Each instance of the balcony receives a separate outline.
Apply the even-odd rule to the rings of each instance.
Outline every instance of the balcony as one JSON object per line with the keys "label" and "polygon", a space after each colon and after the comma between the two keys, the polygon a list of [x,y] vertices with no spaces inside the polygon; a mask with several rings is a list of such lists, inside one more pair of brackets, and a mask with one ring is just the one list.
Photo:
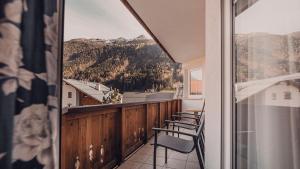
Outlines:
{"label": "balcony", "polygon": [[[170,150],[168,150],[168,162],[169,163],[165,164],[165,152],[164,148],[159,147],[157,151],[157,158],[156,156],[157,163],[157,169],[164,169],[168,168],[177,169],[198,169],[200,168],[196,153],[195,151],[189,154],[184,154],[180,153]],[[144,145],[131,155],[122,163],[118,169],[153,169],[153,146],[150,144],[153,143],[153,139],[150,139],[147,144]],[[191,138],[180,135],[180,138],[189,139]],[[190,132],[190,130],[181,129],[181,131],[188,132]]]}
{"label": "balcony", "polygon": [[[80,163],[80,168],[113,168],[121,165],[120,169],[130,166],[136,168],[147,168],[151,168],[153,150],[150,145],[153,134],[152,127],[165,127],[164,120],[171,119],[171,115],[182,110],[182,102],[179,98],[173,100],[166,100],[147,102],[116,104],[88,106],[73,107],[68,109],[62,118],[62,133],[61,156],[61,168],[73,168],[76,163]],[[190,155],[183,155],[173,152],[169,152],[170,162],[168,165],[184,167],[194,165],[193,161],[195,158],[194,152]],[[172,167],[163,165],[161,150],[159,148],[157,160],[160,167]],[[185,161],[177,165],[179,158]]]}

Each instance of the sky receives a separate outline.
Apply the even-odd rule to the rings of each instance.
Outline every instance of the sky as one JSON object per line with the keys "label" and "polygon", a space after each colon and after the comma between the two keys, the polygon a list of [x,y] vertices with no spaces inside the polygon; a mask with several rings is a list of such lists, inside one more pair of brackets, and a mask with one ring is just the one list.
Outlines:
{"label": "sky", "polygon": [[235,27],[235,32],[238,33],[263,32],[274,34],[286,34],[298,31],[300,31],[300,0],[259,0],[259,1],[242,13],[236,18]]}
{"label": "sky", "polygon": [[152,38],[150,36],[139,23],[136,19],[122,3],[120,0],[65,0],[65,9],[64,40],[67,41],[71,39],[80,38],[89,38],[110,39],[122,37],[129,39],[137,37],[140,35],[144,35],[148,38]]}

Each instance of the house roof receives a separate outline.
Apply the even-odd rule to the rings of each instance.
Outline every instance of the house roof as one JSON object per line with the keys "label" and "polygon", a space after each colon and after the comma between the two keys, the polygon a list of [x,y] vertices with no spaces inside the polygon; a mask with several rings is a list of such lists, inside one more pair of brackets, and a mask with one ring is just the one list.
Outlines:
{"label": "house roof", "polygon": [[[64,82],[70,85],[78,90],[95,99],[101,102],[103,100],[103,96],[104,96],[106,92],[110,91],[110,89],[106,86],[102,84],[98,83],[82,81],[73,79],[63,79]],[[97,89],[97,85],[100,85],[100,90]]]}
{"label": "house roof", "polygon": [[271,86],[283,81],[293,80],[297,80],[300,79],[300,73],[296,73],[288,75],[280,76],[261,80],[257,80],[245,82],[243,82],[235,84],[235,91],[236,101],[239,102],[240,102],[249,97],[266,89]]}
{"label": "house roof", "polygon": [[190,1],[176,0],[121,0],[125,5],[141,24],[149,33],[153,38],[166,52],[175,62],[184,63],[193,60],[198,60],[204,56],[205,52],[205,0],[188,0]]}

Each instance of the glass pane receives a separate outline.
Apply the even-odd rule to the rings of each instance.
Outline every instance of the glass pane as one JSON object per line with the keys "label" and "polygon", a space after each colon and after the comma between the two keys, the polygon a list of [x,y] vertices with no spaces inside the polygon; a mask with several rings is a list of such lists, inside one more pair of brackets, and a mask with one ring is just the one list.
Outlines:
{"label": "glass pane", "polygon": [[234,31],[235,29],[234,38],[235,47],[234,52],[235,68],[235,95],[236,143],[235,165],[237,169],[300,169],[300,0],[237,0],[234,4]]}
{"label": "glass pane", "polygon": [[190,73],[190,95],[202,95],[203,84],[202,83],[202,70],[200,69],[196,69],[198,70],[192,70]]}

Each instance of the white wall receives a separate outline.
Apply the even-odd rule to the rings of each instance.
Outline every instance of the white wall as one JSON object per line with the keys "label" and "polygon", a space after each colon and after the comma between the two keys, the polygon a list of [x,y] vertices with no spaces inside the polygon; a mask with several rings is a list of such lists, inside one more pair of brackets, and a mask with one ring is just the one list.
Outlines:
{"label": "white wall", "polygon": [[[193,60],[189,62],[184,63],[182,67],[183,67],[183,71],[184,75],[183,82],[184,86],[183,87],[183,97],[186,98],[196,98],[198,99],[204,97],[202,96],[190,96],[189,93],[190,83],[189,85],[190,77],[190,71],[194,69],[199,69],[199,67],[202,71],[202,74],[203,82],[205,81],[205,57],[199,57],[199,59]],[[205,83],[203,83],[203,88],[204,90],[205,88]],[[204,91],[205,93],[205,90]]]}
{"label": "white wall", "polygon": [[193,109],[202,110],[203,104],[204,99],[189,99],[185,98],[187,99],[182,99],[182,110],[184,111],[189,109]]}
{"label": "white wall", "polygon": [[222,37],[221,30],[222,32],[221,11],[221,0],[207,0],[205,3],[205,16],[206,20],[205,25],[205,40],[206,50],[205,55],[206,59],[205,66],[206,64],[205,70],[206,74],[205,81],[205,97],[206,101],[205,114],[205,169],[222,169],[222,136],[221,132],[222,126],[222,80],[222,40],[221,42]]}
{"label": "white wall", "polygon": [[[183,82],[183,87],[182,110],[193,109],[202,109],[204,95],[205,95],[205,59],[204,57],[198,58],[200,59],[193,60],[189,62],[183,64],[183,71],[184,75]],[[203,92],[204,94],[201,96],[193,96],[189,95],[190,87],[190,83],[189,85],[190,79],[190,71],[194,69],[198,69],[199,67],[202,71],[203,85]]]}
{"label": "white wall", "polygon": [[[71,106],[78,106],[79,104],[78,94],[75,88],[69,85],[67,85],[64,81],[62,89],[62,107],[67,107],[70,102]],[[68,92],[72,92],[72,98],[68,98]]]}

